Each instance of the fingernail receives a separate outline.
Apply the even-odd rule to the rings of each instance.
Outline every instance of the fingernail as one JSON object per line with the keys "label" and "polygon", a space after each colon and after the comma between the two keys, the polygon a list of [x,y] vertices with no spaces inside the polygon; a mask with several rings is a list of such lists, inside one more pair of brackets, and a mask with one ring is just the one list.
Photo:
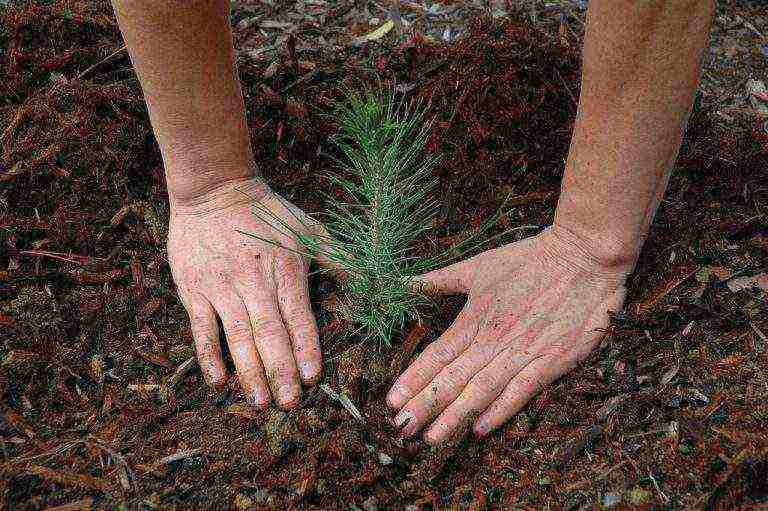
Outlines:
{"label": "fingernail", "polygon": [[398,428],[402,427],[405,422],[410,418],[413,418],[414,416],[412,412],[405,410],[401,410],[395,417],[393,420],[394,425]]}
{"label": "fingernail", "polygon": [[302,378],[305,382],[313,380],[316,377],[317,373],[315,364],[310,362],[303,362],[299,364],[299,370]]}
{"label": "fingernail", "polygon": [[479,436],[483,436],[487,434],[488,433],[490,428],[488,423],[484,420],[479,420],[476,424],[474,429],[476,434]]}
{"label": "fingernail", "polygon": [[294,404],[298,399],[298,394],[293,386],[289,385],[284,385],[279,388],[278,393],[280,402],[282,407],[288,407]]}
{"label": "fingernail", "polygon": [[416,432],[417,428],[417,423],[415,418],[410,418],[406,423],[402,430],[400,431],[399,436],[401,438],[406,438],[412,436]]}
{"label": "fingernail", "polygon": [[394,408],[398,408],[402,405],[404,400],[406,396],[407,391],[404,386],[400,385],[395,385],[390,391],[387,396],[387,401],[390,407]]}
{"label": "fingernail", "polygon": [[270,399],[269,395],[265,395],[263,391],[257,390],[252,393],[251,399],[253,404],[258,408],[265,408],[269,405]]}
{"label": "fingernail", "polygon": [[402,438],[408,437],[414,434],[416,430],[417,424],[415,416],[411,411],[403,410],[394,418],[394,423],[397,428],[402,428],[398,436]]}
{"label": "fingernail", "polygon": [[424,433],[424,441],[432,445],[436,443],[437,439],[437,434],[434,430],[434,428],[433,428]]}

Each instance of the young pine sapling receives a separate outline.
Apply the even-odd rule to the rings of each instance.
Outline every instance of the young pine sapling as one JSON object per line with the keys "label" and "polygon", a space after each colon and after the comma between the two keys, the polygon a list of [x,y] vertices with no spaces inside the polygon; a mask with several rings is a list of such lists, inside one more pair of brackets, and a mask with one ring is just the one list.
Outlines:
{"label": "young pine sapling", "polygon": [[[425,148],[433,120],[425,118],[425,109],[420,102],[397,101],[393,93],[386,93],[380,88],[367,88],[361,92],[347,90],[334,106],[333,119],[340,129],[332,141],[342,153],[342,159],[336,159],[337,169],[326,177],[343,192],[343,198],[324,193],[328,210],[317,220],[325,227],[325,234],[307,234],[296,230],[265,208],[254,206],[253,213],[276,229],[296,239],[303,255],[327,260],[336,270],[320,269],[338,272],[341,290],[338,313],[357,327],[351,332],[389,344],[395,333],[402,330],[409,321],[419,320],[430,299],[412,286],[414,277],[427,271],[447,265],[480,245],[479,236],[497,223],[498,215],[488,220],[471,236],[457,246],[428,258],[416,257],[417,243],[423,242],[425,233],[433,227],[440,206],[432,195],[438,182],[432,172],[441,156],[426,154]],[[273,240],[262,240],[276,245]]]}

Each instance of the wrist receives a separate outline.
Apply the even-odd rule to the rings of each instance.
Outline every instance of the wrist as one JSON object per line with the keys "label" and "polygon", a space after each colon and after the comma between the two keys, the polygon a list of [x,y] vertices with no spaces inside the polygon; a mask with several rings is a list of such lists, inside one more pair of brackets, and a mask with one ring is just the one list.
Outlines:
{"label": "wrist", "polygon": [[560,257],[579,269],[614,280],[624,281],[634,267],[640,248],[619,241],[609,233],[587,233],[578,227],[557,221],[545,230],[544,235],[549,241],[553,251],[558,253]]}
{"label": "wrist", "polygon": [[224,210],[231,207],[251,204],[262,200],[271,190],[258,173],[253,172],[249,175],[238,177],[226,177],[214,176],[203,186],[199,187],[195,192],[187,195],[176,196],[169,190],[170,207],[171,215],[195,215],[211,213]]}
{"label": "wrist", "polygon": [[161,149],[170,201],[182,204],[198,202],[227,183],[240,182],[259,176],[259,172],[253,161],[253,155],[247,134],[229,137],[202,137],[197,134],[169,137],[166,131],[158,139]]}

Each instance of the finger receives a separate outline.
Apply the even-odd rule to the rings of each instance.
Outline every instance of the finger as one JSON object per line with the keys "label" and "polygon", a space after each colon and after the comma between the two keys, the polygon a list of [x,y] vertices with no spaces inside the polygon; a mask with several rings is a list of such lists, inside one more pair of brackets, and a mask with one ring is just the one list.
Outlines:
{"label": "finger", "polygon": [[494,332],[487,330],[480,332],[474,340],[458,358],[449,364],[441,371],[412,399],[405,405],[395,418],[396,425],[405,419],[410,419],[408,424],[401,431],[401,436],[409,436],[422,428],[439,415],[456,400],[473,379],[503,348],[503,344],[490,337]]}
{"label": "finger", "polygon": [[[276,194],[271,194],[265,199],[269,204],[269,209],[282,212],[280,216],[284,218],[288,225],[291,232],[308,232],[318,245],[313,255],[320,268],[327,270],[336,278],[344,278],[343,268],[342,264],[329,258],[327,254],[335,252],[335,250],[331,250],[328,244],[332,238],[322,224],[314,218]],[[279,231],[282,237],[289,238],[283,241],[285,246],[292,246],[292,235],[283,231]]]}
{"label": "finger", "polygon": [[306,264],[299,256],[289,255],[280,259],[277,264],[275,279],[277,283],[278,303],[281,314],[292,343],[293,353],[302,381],[309,384],[314,383],[319,379],[321,373],[322,361],[316,322],[311,308],[306,278]]}
{"label": "finger", "polygon": [[464,261],[414,277],[410,282],[410,286],[412,290],[418,293],[429,294],[453,294],[468,293],[471,288],[474,272],[477,266],[478,258],[485,254],[481,254]]}
{"label": "finger", "polygon": [[476,433],[481,436],[486,434],[503,424],[522,409],[526,404],[546,386],[553,382],[561,373],[558,369],[558,363],[549,357],[544,356],[533,359],[530,363],[520,370],[508,384],[500,395],[483,413],[475,424],[474,429]]}
{"label": "finger", "polygon": [[201,370],[208,384],[214,386],[223,384],[226,379],[226,369],[223,359],[220,342],[218,326],[214,309],[205,297],[198,295],[188,299],[185,304],[190,318],[190,324],[195,344],[197,356]]}
{"label": "finger", "polygon": [[220,297],[214,301],[214,305],[222,320],[228,346],[234,362],[246,399],[260,408],[268,406],[270,402],[270,395],[261,358],[255,344],[250,319],[244,304],[233,288],[224,292],[220,293]]}
{"label": "finger", "polygon": [[397,410],[401,408],[426,387],[442,369],[455,360],[466,348],[471,342],[477,332],[479,310],[469,302],[459,314],[454,322],[440,338],[430,344],[397,380],[387,396],[387,402],[390,407]]}
{"label": "finger", "polygon": [[[414,398],[402,408],[413,418],[408,431],[402,431],[404,435],[412,433],[425,426],[430,421],[445,411],[465,390],[477,376],[501,353],[513,344],[517,349],[513,354],[537,340],[550,321],[547,314],[529,314],[531,308],[549,310],[547,303],[558,299],[558,292],[551,295],[533,295],[529,302],[521,306],[517,301],[502,304],[489,295],[485,298],[495,305],[491,311],[487,307],[482,313],[486,319],[479,325],[478,332],[462,355],[447,366]],[[432,435],[443,437],[464,421],[469,410],[466,403],[459,403],[453,411],[450,422],[441,431],[439,425]],[[495,386],[506,384],[506,382],[493,382],[489,372],[485,372],[480,382],[485,389],[471,388],[467,392],[493,392]],[[498,369],[500,374],[509,374],[512,367]],[[530,287],[530,282],[524,280],[519,284],[523,287]]]}
{"label": "finger", "polygon": [[265,371],[270,388],[277,404],[283,408],[287,409],[298,403],[301,393],[301,389],[290,340],[282,320],[274,289],[268,289],[262,284],[251,286],[247,289],[239,289],[252,325],[255,344],[263,362]]}
{"label": "finger", "polygon": [[429,443],[435,445],[450,437],[456,430],[468,422],[472,424],[499,396],[510,381],[519,371],[536,357],[528,352],[520,352],[512,348],[508,348],[499,354],[487,365],[471,378],[467,385],[461,393],[440,415],[424,434],[425,440]]}

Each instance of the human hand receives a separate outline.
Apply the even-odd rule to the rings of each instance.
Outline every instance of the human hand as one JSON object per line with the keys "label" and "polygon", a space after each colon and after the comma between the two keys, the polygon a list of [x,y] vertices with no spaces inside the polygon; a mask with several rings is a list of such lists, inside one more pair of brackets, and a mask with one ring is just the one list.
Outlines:
{"label": "human hand", "polygon": [[254,179],[229,183],[192,204],[172,205],[167,246],[172,274],[182,301],[189,315],[199,363],[206,380],[215,385],[223,383],[226,377],[216,316],[221,319],[229,348],[246,398],[255,406],[267,407],[272,399],[283,408],[289,408],[298,402],[301,392],[300,380],[309,385],[320,377],[322,363],[316,324],[310,306],[307,284],[308,262],[298,254],[243,234],[239,231],[274,240],[283,247],[298,249],[296,242],[253,215],[251,208],[253,200],[300,232],[306,232],[309,220],[299,209],[276,196],[266,185]]}
{"label": "human hand", "polygon": [[539,235],[480,254],[470,259],[420,277],[417,286],[439,292],[469,294],[467,304],[447,331],[427,348],[398,379],[387,397],[388,405],[399,411],[394,421],[404,438],[429,425],[423,436],[429,444],[439,444],[473,424],[475,433],[481,436],[500,426],[515,414],[544,387],[572,369],[598,345],[602,329],[608,326],[607,310],[619,310],[625,297],[624,282],[629,269],[601,264],[585,247],[585,243],[569,232],[548,228]]}

